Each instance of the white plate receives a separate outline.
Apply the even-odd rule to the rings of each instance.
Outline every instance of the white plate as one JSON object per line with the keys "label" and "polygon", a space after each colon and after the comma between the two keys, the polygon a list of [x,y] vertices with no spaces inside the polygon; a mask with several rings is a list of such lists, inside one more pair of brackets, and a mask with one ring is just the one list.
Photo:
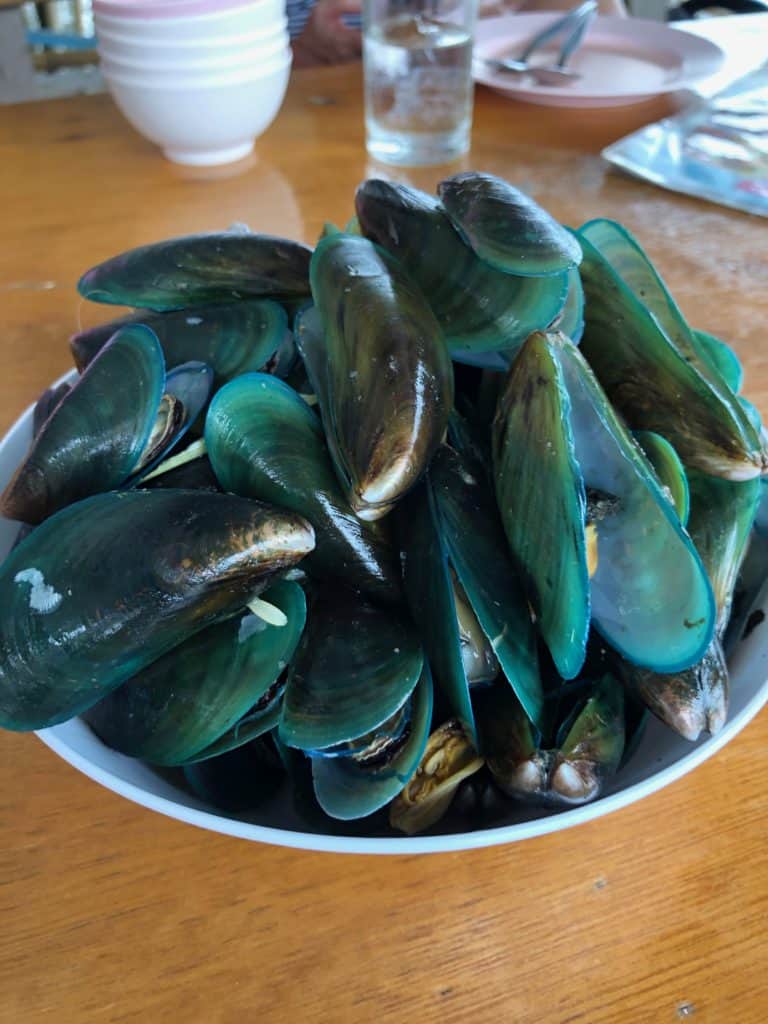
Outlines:
{"label": "white plate", "polygon": [[[520,52],[526,41],[553,19],[551,14],[519,14],[478,21],[475,45],[475,80],[520,100],[545,105],[573,107],[605,107],[637,103],[663,93],[685,88],[717,72],[725,60],[725,52],[711,41],[657,22],[633,18],[599,17],[593,21],[581,46],[567,67],[580,73],[581,78],[566,85],[546,86],[536,83],[528,76],[490,72],[482,67],[481,58],[513,57]],[[553,64],[558,49],[557,45],[534,56],[534,63]]]}
{"label": "white plate", "polygon": [[[510,803],[508,819],[499,827],[469,831],[460,819],[448,816],[431,834],[415,837],[348,835],[306,831],[307,825],[294,812],[290,794],[284,791],[245,820],[225,816],[192,795],[167,771],[160,771],[108,749],[79,718],[37,733],[43,742],[75,768],[108,789],[151,810],[205,829],[248,840],[296,848],[342,853],[408,854],[453,851],[509,843],[572,827],[597,818],[642,799],[683,776],[721,749],[757,714],[768,700],[768,617],[740,643],[730,660],[732,690],[728,722],[717,736],[692,745],[652,718],[635,753],[625,768],[607,786],[604,796],[590,804],[563,812],[553,812]],[[0,443],[0,491],[6,485],[30,444],[32,428],[32,407],[24,413]],[[15,538],[18,526],[0,517],[0,562],[4,559]],[[768,581],[754,607],[768,613]],[[74,371],[57,382],[75,380]]]}

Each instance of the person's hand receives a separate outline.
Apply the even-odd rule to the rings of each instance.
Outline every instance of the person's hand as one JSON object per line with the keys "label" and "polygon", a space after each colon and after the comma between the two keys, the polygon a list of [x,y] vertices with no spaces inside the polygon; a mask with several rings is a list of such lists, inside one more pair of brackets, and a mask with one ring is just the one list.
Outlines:
{"label": "person's hand", "polygon": [[359,59],[362,47],[360,31],[347,26],[342,19],[343,14],[360,14],[360,0],[317,0],[303,31],[292,42],[294,58],[294,67],[308,67],[325,64],[340,63]]}

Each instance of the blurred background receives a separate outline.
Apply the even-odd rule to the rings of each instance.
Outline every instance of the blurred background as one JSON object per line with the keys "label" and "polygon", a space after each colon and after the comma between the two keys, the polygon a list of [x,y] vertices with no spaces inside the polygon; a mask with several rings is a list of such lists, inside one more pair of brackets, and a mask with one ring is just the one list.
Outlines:
{"label": "blurred background", "polygon": [[[91,0],[47,0],[43,2],[21,2],[17,0],[0,0],[0,103],[10,103],[104,91],[105,86],[99,72]],[[625,0],[629,16],[668,21],[768,10],[765,0]],[[481,0],[481,14],[491,16],[532,7],[524,0]],[[556,0],[537,0],[535,9],[569,6]]]}

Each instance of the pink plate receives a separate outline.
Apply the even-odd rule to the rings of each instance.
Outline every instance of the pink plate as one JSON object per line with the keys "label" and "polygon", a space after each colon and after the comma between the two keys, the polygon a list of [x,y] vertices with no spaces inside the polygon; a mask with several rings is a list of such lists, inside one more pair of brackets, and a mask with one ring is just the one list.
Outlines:
{"label": "pink plate", "polygon": [[[529,38],[544,27],[554,14],[516,14],[480,21],[476,30],[474,80],[516,99],[539,104],[564,107],[605,107],[638,103],[663,93],[685,88],[716,73],[724,62],[725,52],[711,41],[657,22],[633,18],[599,17],[592,23],[581,47],[567,66],[582,77],[564,85],[548,86],[535,82],[530,76],[492,72],[482,65],[483,58],[515,57]],[[535,57],[533,63],[554,64],[556,47]]]}

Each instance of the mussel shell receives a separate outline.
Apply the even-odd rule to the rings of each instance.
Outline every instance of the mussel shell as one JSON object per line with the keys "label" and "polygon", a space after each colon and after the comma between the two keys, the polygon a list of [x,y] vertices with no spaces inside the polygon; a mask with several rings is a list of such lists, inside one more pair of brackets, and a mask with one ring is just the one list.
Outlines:
{"label": "mussel shell", "polygon": [[578,349],[564,338],[551,336],[569,396],[576,459],[586,486],[614,495],[619,501],[615,512],[598,523],[598,565],[589,589],[594,626],[608,642],[630,660],[661,672],[675,672],[698,663],[712,640],[715,622],[715,607],[712,589],[699,556],[644,457],[615,412]]}
{"label": "mussel shell", "polygon": [[207,364],[196,362],[189,362],[176,367],[167,374],[164,399],[168,396],[177,401],[181,411],[181,421],[177,424],[169,423],[169,430],[151,453],[146,447],[141,457],[139,464],[129,479],[125,482],[125,486],[132,486],[149,474],[168,457],[186,436],[207,405],[213,389],[214,381],[213,371]]}
{"label": "mussel shell", "polygon": [[526,341],[509,373],[499,400],[493,431],[493,450],[496,494],[502,522],[515,562],[519,567],[542,634],[562,678],[574,679],[583,664],[590,619],[590,598],[585,539],[586,499],[583,480],[576,459],[570,416],[570,401],[559,362],[545,336],[537,332]]}
{"label": "mussel shell", "polygon": [[596,219],[585,224],[578,230],[578,238],[585,240],[607,261],[613,271],[652,316],[655,322],[678,353],[709,383],[725,404],[733,409],[734,390],[730,387],[727,377],[731,375],[731,367],[725,377],[721,372],[720,358],[715,351],[715,347],[688,326],[673,298],[647,256],[636,240],[622,225],[608,219]]}
{"label": "mussel shell", "polygon": [[135,325],[120,330],[74,386],[55,407],[3,495],[0,510],[6,517],[37,524],[56,511],[82,498],[120,486],[130,475],[148,441],[165,385],[165,367],[161,348],[154,334],[145,326]]}
{"label": "mussel shell", "polygon": [[717,609],[717,633],[722,634],[729,617],[733,592],[761,497],[761,479],[737,482],[711,477],[691,470],[689,477],[691,496],[691,509],[688,531],[700,555],[713,587]]}
{"label": "mussel shell", "polygon": [[437,687],[443,695],[452,715],[460,722],[472,740],[476,742],[474,715],[462,659],[459,631],[445,538],[442,531],[433,488],[428,476],[397,508],[397,521],[405,592],[414,621],[418,622],[422,640]]}
{"label": "mussel shell", "polygon": [[503,671],[533,722],[539,723],[543,705],[543,691],[538,667],[537,638],[519,572],[510,558],[502,525],[489,483],[484,477],[481,467],[447,446],[442,446],[433,461],[430,473],[436,507],[448,555],[483,631],[490,642]]}
{"label": "mussel shell", "polygon": [[155,764],[175,765],[190,761],[234,727],[274,684],[294,654],[305,624],[306,606],[303,591],[297,584],[281,581],[270,588],[265,598],[283,611],[289,622],[283,627],[271,626],[247,611],[202,630],[142,670],[86,712],[86,721],[108,747]]}
{"label": "mussel shell", "polygon": [[356,210],[364,234],[399,259],[426,297],[435,313],[454,357],[464,359],[467,353],[516,349],[533,330],[546,328],[562,310],[568,289],[567,273],[544,277],[521,277],[501,272],[480,260],[461,239],[435,198],[403,185],[370,179],[359,188],[356,197]]}
{"label": "mussel shell", "polygon": [[584,291],[579,272],[576,267],[568,271],[568,290],[564,306],[549,329],[561,332],[575,344],[579,343],[583,334],[585,323],[584,316],[585,300]]}
{"label": "mussel shell", "polygon": [[581,250],[575,238],[531,198],[497,176],[471,171],[457,174],[440,182],[436,188],[442,205],[461,237],[481,259],[503,272],[525,276],[536,276],[557,274],[577,265],[581,258]]}
{"label": "mussel shell", "polygon": [[70,338],[70,345],[78,370],[84,370],[117,329],[129,323],[141,323],[151,328],[159,339],[169,368],[191,361],[203,362],[213,369],[216,389],[242,373],[261,370],[273,356],[285,337],[287,329],[287,314],[278,303],[263,299],[239,301],[235,303],[194,307],[163,313],[144,311],[89,329]]}
{"label": "mussel shell", "polygon": [[585,236],[579,235],[585,256],[580,268],[586,296],[586,327],[580,347],[615,407],[633,430],[644,429],[659,433],[670,441],[686,467],[737,481],[760,475],[767,463],[761,440],[735,397],[722,381],[717,388],[680,352],[659,326],[659,322]]}
{"label": "mussel shell", "polygon": [[425,664],[421,676],[413,692],[410,719],[407,726],[408,734],[404,742],[385,763],[372,768],[357,763],[350,757],[329,758],[317,757],[312,759],[313,786],[317,800],[326,814],[339,820],[352,820],[367,816],[385,805],[399,793],[417,770],[427,743],[432,720],[432,683],[428,668]]}
{"label": "mussel shell", "polygon": [[317,751],[356,739],[374,730],[400,708],[412,693],[422,672],[423,654],[416,632],[406,619],[393,610],[376,608],[353,593],[336,588],[323,590],[310,607],[308,626],[289,673],[279,730],[282,743],[308,751]]}
{"label": "mussel shell", "polygon": [[553,807],[574,806],[595,799],[601,792],[604,780],[617,771],[625,746],[624,696],[621,684],[611,675],[605,675],[597,684],[587,686],[587,695],[574,709],[559,729],[560,737],[551,748],[543,747],[513,693],[497,686],[479,695],[478,712],[483,751],[494,780],[506,794],[528,803]]}
{"label": "mussel shell", "polygon": [[634,436],[651,464],[662,487],[668,491],[669,497],[682,525],[686,526],[690,511],[690,490],[686,473],[677,453],[667,439],[658,434],[648,431],[636,431]]}
{"label": "mussel shell", "polygon": [[248,374],[235,379],[218,392],[211,404],[206,422],[205,437],[213,469],[225,490],[271,502],[305,516],[315,528],[318,546],[306,563],[307,570],[323,579],[336,579],[376,599],[390,602],[399,600],[399,577],[394,552],[381,525],[362,522],[350,509],[340,489],[325,443],[320,419],[288,385],[267,374]]}
{"label": "mussel shell", "polygon": [[550,782],[552,798],[567,805],[584,803],[597,797],[602,789],[604,779],[616,773],[621,762],[625,747],[625,724],[624,693],[621,685],[612,675],[606,675],[596,686],[574,720],[554,757]]}
{"label": "mussel shell", "polygon": [[48,419],[58,405],[71,389],[71,385],[65,382],[45,390],[38,399],[35,405],[33,413],[33,425],[32,429],[33,437],[37,437]]}
{"label": "mussel shell", "polygon": [[723,727],[727,717],[729,696],[729,678],[728,669],[719,639],[714,639],[703,657],[696,665],[683,671],[668,674],[656,673],[625,662],[619,663],[619,671],[624,684],[640,698],[654,715],[685,739],[695,743],[704,731],[714,735]]}
{"label": "mussel shell", "polygon": [[737,394],[741,391],[744,375],[742,366],[734,350],[726,343],[712,334],[696,329],[691,329],[697,348],[713,369],[715,369],[733,393]]}
{"label": "mussel shell", "polygon": [[415,772],[389,806],[389,820],[392,827],[410,835],[426,830],[435,824],[444,816],[452,802],[462,781],[477,772],[483,767],[484,761],[478,754],[464,727],[456,720],[449,720],[444,722],[429,735],[423,754]]}
{"label": "mussel shell", "polygon": [[195,764],[219,757],[275,730],[278,725],[282,709],[283,686],[279,683],[274,687],[279,691],[276,698],[263,710],[256,709],[249,712],[216,740],[185,761],[185,765]]}
{"label": "mussel shell", "polygon": [[10,554],[0,571],[0,726],[17,730],[45,728],[82,712],[161,656],[202,629],[234,614],[277,573],[297,563],[313,547],[314,535],[308,523],[296,515],[230,495],[168,490],[108,493],[79,502],[51,517]]}
{"label": "mussel shell", "polygon": [[90,269],[79,279],[78,290],[83,297],[98,302],[166,311],[207,303],[230,303],[239,299],[297,297],[309,295],[309,264],[311,249],[297,242],[272,236],[246,233],[212,233],[186,236],[139,247],[116,256]]}
{"label": "mussel shell", "polygon": [[444,435],[453,402],[453,372],[442,331],[424,296],[395,259],[366,239],[339,233],[321,241],[312,256],[310,278],[321,330],[297,331],[297,341],[320,404],[325,430],[337,474],[353,509],[361,518],[376,519],[387,513],[421,476]]}

